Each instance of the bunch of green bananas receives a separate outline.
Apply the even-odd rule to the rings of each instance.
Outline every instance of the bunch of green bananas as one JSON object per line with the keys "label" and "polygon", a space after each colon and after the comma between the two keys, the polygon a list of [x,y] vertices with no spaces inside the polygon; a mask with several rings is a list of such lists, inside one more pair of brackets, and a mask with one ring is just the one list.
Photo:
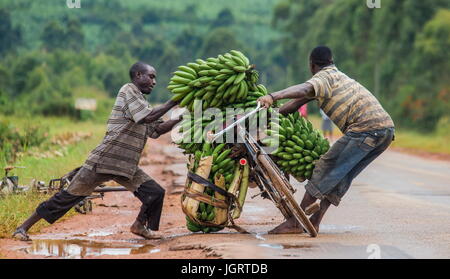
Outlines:
{"label": "bunch of green bananas", "polygon": [[230,104],[241,103],[248,98],[249,92],[257,90],[256,84],[258,80],[258,72],[254,69],[254,65],[250,65],[249,59],[241,52],[236,50],[231,50],[230,52],[216,57],[210,57],[205,60],[199,59],[186,65],[179,66],[171,79],[167,88],[175,95],[171,99],[175,101],[180,101],[180,107],[186,107],[189,111],[193,111],[194,105],[194,100],[203,100],[202,105],[203,109],[214,107],[220,108]]}
{"label": "bunch of green bananas", "polygon": [[[186,226],[190,231],[195,232],[203,231],[204,233],[215,232],[222,230],[224,228],[216,227],[209,227],[200,225],[193,221],[187,216],[186,217]],[[213,216],[212,220],[214,218]]]}
{"label": "bunch of green bananas", "polygon": [[[230,157],[232,145],[223,143],[210,143],[205,141],[204,130],[210,130],[214,132],[218,132],[217,128],[222,129],[226,119],[225,107],[244,109],[254,108],[258,98],[268,94],[266,87],[262,84],[258,84],[259,74],[250,63],[248,58],[239,51],[232,50],[228,53],[204,60],[197,59],[195,63],[189,63],[178,67],[167,88],[174,94],[172,100],[180,101],[180,106],[185,107],[191,112],[190,117],[186,117],[180,124],[183,135],[179,142],[176,142],[185,154],[194,154],[193,166],[189,169],[195,172],[202,158],[206,156],[213,156],[213,163],[208,180],[213,181],[216,176],[222,175],[225,181],[225,190],[237,190],[230,186],[234,178],[241,170],[239,169],[237,159]],[[223,211],[216,214],[216,208],[201,201],[196,218],[207,223],[217,217],[223,217]],[[204,110],[211,107],[219,108],[223,114],[217,120],[215,115],[213,119],[203,117],[199,119],[194,119],[193,111],[197,104],[200,99]],[[222,228],[203,226],[186,216],[188,229],[194,232],[198,231],[209,232],[217,231]],[[212,189],[206,187],[203,193],[212,197],[216,195]],[[248,125],[256,124],[249,121]]]}
{"label": "bunch of green bananas", "polygon": [[[185,150],[185,154],[194,154],[196,150],[201,150],[202,145],[205,141],[204,128],[211,128],[207,130],[214,132],[219,132],[226,120],[227,115],[225,110],[222,110],[221,118],[215,119],[203,118],[194,120],[194,115],[192,112],[189,117],[182,120],[180,124],[182,128],[181,127],[182,136],[177,143],[181,149]],[[250,91],[247,96],[242,102],[234,104],[230,107],[238,109],[250,109],[256,107],[257,99],[268,94],[266,87],[262,84],[258,84],[255,91]],[[247,124],[255,128],[258,114],[251,118]],[[272,114],[273,111],[270,107],[269,110]]]}
{"label": "bunch of green bananas", "polygon": [[278,160],[276,162],[281,169],[301,180],[310,179],[316,162],[322,155],[328,151],[330,147],[329,143],[318,130],[314,129],[310,121],[300,115],[298,111],[287,116],[278,115],[278,122],[273,120],[270,124],[270,129],[265,132],[270,136],[261,141],[268,146],[275,146],[278,142],[279,148],[272,153]]}
{"label": "bunch of green bananas", "polygon": [[[230,157],[232,151],[229,144],[223,143],[218,144],[205,142],[206,143],[194,143],[193,145],[181,143],[179,146],[184,149],[186,154],[194,154],[194,165],[193,169],[197,168],[201,158],[207,156],[213,156],[213,164],[211,170],[209,179],[212,181],[217,174],[221,174],[224,176],[227,188],[232,180],[236,161],[235,159]],[[205,151],[205,150],[213,149],[211,152]]]}

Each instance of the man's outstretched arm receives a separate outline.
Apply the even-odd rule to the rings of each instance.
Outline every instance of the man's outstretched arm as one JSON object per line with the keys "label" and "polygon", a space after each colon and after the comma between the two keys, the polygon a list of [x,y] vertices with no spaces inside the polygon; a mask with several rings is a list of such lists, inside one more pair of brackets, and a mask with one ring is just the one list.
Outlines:
{"label": "man's outstretched arm", "polygon": [[178,119],[169,120],[164,122],[163,122],[155,127],[156,132],[160,135],[164,134],[172,130],[174,126],[182,120],[182,116]]}
{"label": "man's outstretched arm", "polygon": [[[261,97],[258,100],[263,106],[267,108],[271,106],[273,103],[275,101],[283,99],[301,99],[306,103],[310,101],[314,96],[314,87],[309,83],[303,83],[301,84],[292,86],[282,90],[272,93],[269,95]],[[299,105],[300,101],[295,104]]]}
{"label": "man's outstretched arm", "polygon": [[302,106],[307,103],[311,101],[313,99],[305,98],[301,98],[297,99],[294,99],[286,103],[280,108],[279,113],[285,115],[296,112]]}
{"label": "man's outstretched arm", "polygon": [[140,121],[138,122],[141,123],[151,123],[157,120],[162,116],[168,111],[172,108],[178,104],[178,102],[170,100],[169,101],[152,109],[150,113]]}

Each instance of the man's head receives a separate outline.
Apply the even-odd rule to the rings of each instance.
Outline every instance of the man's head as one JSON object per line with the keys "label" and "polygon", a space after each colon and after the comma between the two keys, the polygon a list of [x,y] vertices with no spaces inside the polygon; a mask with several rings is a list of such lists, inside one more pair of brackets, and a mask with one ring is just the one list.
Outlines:
{"label": "man's head", "polygon": [[317,46],[317,47],[313,49],[310,55],[310,69],[312,74],[314,75],[324,67],[329,65],[334,64],[331,49],[325,46]]}
{"label": "man's head", "polygon": [[138,88],[143,94],[151,94],[152,90],[156,85],[156,70],[151,66],[145,63],[141,62],[137,62],[132,65],[129,71],[130,78],[133,84],[135,84]]}

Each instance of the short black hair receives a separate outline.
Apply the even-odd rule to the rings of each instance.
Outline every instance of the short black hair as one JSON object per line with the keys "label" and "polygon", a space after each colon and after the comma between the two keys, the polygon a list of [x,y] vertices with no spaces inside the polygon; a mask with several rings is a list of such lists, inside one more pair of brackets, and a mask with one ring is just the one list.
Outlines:
{"label": "short black hair", "polygon": [[146,63],[139,61],[135,63],[131,66],[131,67],[129,71],[129,75],[131,80],[135,80],[134,79],[139,71],[141,73],[145,72],[145,71],[149,65]]}
{"label": "short black hair", "polygon": [[319,66],[320,67],[328,66],[329,65],[334,64],[333,59],[332,53],[331,49],[326,46],[316,46],[312,51],[310,55],[310,59],[312,63]]}

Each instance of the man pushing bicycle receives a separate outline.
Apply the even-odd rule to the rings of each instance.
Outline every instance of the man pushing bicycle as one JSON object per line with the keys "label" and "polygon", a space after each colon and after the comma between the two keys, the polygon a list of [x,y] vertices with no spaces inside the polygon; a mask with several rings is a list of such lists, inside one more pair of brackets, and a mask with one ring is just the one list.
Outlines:
{"label": "man pushing bicycle", "polygon": [[[340,71],[334,64],[331,50],[325,46],[318,46],[310,53],[310,69],[313,77],[304,83],[275,92],[258,99],[261,104],[267,108],[275,101],[283,99],[293,99],[281,107],[280,113],[286,114],[295,112],[303,105],[313,100],[317,100],[319,106],[324,112],[339,128],[344,134],[317,163],[311,178],[305,187],[306,192],[299,206],[304,210],[320,199],[320,208],[309,218],[318,233],[321,220],[331,204],[338,206],[342,198],[349,188],[353,179],[376,158],[387,149],[394,138],[394,122],[378,101],[366,88]],[[290,218],[283,223],[269,232],[274,234],[303,232],[302,228],[295,218]]]}

